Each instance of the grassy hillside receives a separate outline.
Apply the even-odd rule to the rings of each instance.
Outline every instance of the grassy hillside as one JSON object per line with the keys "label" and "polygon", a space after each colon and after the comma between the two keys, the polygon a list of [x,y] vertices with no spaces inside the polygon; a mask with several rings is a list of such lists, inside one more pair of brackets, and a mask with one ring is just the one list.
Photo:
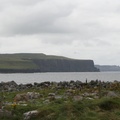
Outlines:
{"label": "grassy hillside", "polygon": [[93,60],[81,60],[71,59],[66,57],[60,56],[50,55],[31,53],[21,53],[17,54],[0,54],[0,72],[3,73],[8,73],[29,72],[27,73],[32,72],[92,72],[97,71],[99,70],[94,67],[94,63]]}
{"label": "grassy hillside", "polygon": [[59,56],[55,56],[42,54],[33,54],[23,53],[25,54],[20,53],[18,54],[0,54],[0,69],[38,69],[38,67],[33,61],[33,59],[67,59],[69,58]]}
{"label": "grassy hillside", "polygon": [[36,69],[37,67],[36,63],[35,65],[31,60],[5,60],[7,61],[0,60],[0,68],[3,69]]}
{"label": "grassy hillside", "polygon": [[42,53],[40,54],[41,53],[36,54],[38,53],[19,53],[17,54],[0,54],[0,60],[20,60],[29,59],[27,60],[34,59],[69,59],[69,58],[61,56],[50,55],[46,55]]}

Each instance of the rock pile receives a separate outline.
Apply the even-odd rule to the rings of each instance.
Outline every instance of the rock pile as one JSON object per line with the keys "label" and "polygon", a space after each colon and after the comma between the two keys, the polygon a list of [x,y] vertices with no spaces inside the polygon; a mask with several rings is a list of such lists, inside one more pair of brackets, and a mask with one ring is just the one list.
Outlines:
{"label": "rock pile", "polygon": [[[85,88],[92,89],[99,88],[97,87],[101,86],[101,88],[109,89],[113,90],[111,89],[119,89],[120,87],[120,83],[119,81],[109,82],[104,82],[104,81],[102,82],[98,80],[92,80],[89,82],[88,83],[86,79],[86,82],[82,82],[78,80],[76,81],[70,80],[72,81],[67,81],[53,82],[45,81],[47,82],[36,83],[36,82],[33,84],[30,83],[26,84],[17,84],[15,81],[3,82],[0,83],[0,90],[2,91],[6,91],[10,92],[15,91],[20,91],[29,89],[33,88],[36,89],[40,89],[38,90],[46,88],[58,90],[61,89],[73,89],[71,90],[79,89],[80,91],[84,89]],[[28,93],[29,95],[31,94],[31,96],[35,96],[32,94],[36,94],[34,93]]]}

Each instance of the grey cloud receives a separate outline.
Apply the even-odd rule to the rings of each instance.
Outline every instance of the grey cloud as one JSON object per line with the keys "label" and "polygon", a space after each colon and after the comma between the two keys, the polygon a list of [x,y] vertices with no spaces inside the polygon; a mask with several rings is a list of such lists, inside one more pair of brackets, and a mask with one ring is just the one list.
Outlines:
{"label": "grey cloud", "polygon": [[[1,33],[8,34],[33,34],[49,32],[49,33],[56,32],[64,32],[64,29],[57,29],[56,25],[54,24],[56,20],[62,17],[66,17],[67,16],[71,13],[72,9],[69,5],[71,4],[66,5],[62,4],[58,4],[53,0],[53,2],[49,1],[45,1],[41,3],[41,2],[37,4],[36,5],[31,7],[32,6],[24,6],[26,7],[20,6],[12,6],[9,11],[9,8],[6,8],[6,9],[3,16],[1,18],[2,24],[0,25],[4,27],[1,29]],[[8,18],[10,19],[7,19]]]}
{"label": "grey cloud", "polygon": [[[31,0],[0,0],[0,51],[3,52],[43,52],[47,54],[55,54],[62,55],[73,58],[81,58],[85,59],[89,58],[99,62],[100,63],[104,62],[105,56],[110,56],[112,60],[116,57],[120,56],[114,53],[120,51],[119,47],[120,45],[119,39],[120,39],[119,33],[120,33],[120,4],[120,0],[73,0]],[[108,60],[106,57],[106,63]]]}
{"label": "grey cloud", "polygon": [[5,6],[14,5],[12,6],[16,5],[20,6],[21,5],[25,6],[29,5],[33,5],[39,2],[44,1],[46,0],[1,0],[0,3],[1,3],[0,6],[4,6],[5,8]]}
{"label": "grey cloud", "polygon": [[44,35],[45,34],[39,36],[40,40],[41,38],[42,43],[45,43],[57,45],[63,45],[64,44],[71,45],[74,40],[74,36],[73,36],[70,34],[55,34],[57,35],[51,34],[46,34]]}
{"label": "grey cloud", "polygon": [[[114,3],[112,8],[112,3],[113,2],[106,0],[103,2],[99,0],[97,1],[93,0],[89,3],[88,0],[83,1],[75,0],[73,6],[72,4],[73,2],[65,0],[64,2],[59,1],[59,2],[54,0],[50,1],[47,0],[42,2],[37,0],[35,2],[32,0],[24,2],[20,0],[16,2],[17,1],[13,0],[13,2],[16,6],[9,7],[5,10],[4,14],[1,18],[1,35],[11,35],[22,34],[20,35],[29,34],[27,35],[31,34],[52,33],[61,33],[63,34],[74,33],[78,34],[79,39],[92,39],[96,37],[96,36],[100,36],[105,34],[109,34],[110,30],[108,26],[111,21],[109,20],[113,17],[108,15],[110,15],[109,8],[110,10],[111,6],[113,11],[115,9],[116,5]],[[114,29],[112,25],[110,26],[112,27],[114,32],[116,32],[117,28],[116,27],[115,29],[116,25],[114,22]],[[34,3],[32,2],[36,3],[37,1],[37,4],[33,4],[32,6],[28,6],[25,4],[30,3]],[[116,14],[117,18],[115,19],[120,19],[120,15],[119,18]],[[75,3],[79,3],[76,6]],[[10,2],[6,0],[8,3]]]}

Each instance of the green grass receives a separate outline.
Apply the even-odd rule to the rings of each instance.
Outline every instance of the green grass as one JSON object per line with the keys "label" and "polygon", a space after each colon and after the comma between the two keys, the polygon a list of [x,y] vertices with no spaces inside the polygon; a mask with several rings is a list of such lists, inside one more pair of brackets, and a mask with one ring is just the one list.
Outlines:
{"label": "green grass", "polygon": [[60,56],[56,56],[41,54],[36,54],[22,53],[24,54],[20,53],[18,54],[0,54],[0,69],[37,69],[39,68],[38,65],[36,65],[33,61],[33,59],[70,59],[65,57]]}
{"label": "green grass", "polygon": [[15,61],[16,60],[12,61],[0,61],[0,69],[33,69],[37,68],[37,65],[35,64],[31,61],[26,60],[22,60],[18,61],[19,60]]}
{"label": "green grass", "polygon": [[[120,98],[104,98],[92,100],[88,100],[74,101],[70,98],[53,99],[50,103],[46,104],[44,102],[47,98],[48,93],[53,92],[55,92],[51,89],[47,88],[45,89],[37,90],[33,89],[17,92],[4,92],[3,94],[5,97],[4,101],[14,102],[13,101],[14,96],[18,93],[24,93],[28,91],[35,91],[41,93],[39,94],[43,94],[43,97],[40,98],[35,100],[34,102],[27,102],[28,106],[25,106],[17,105],[15,109],[10,105],[6,105],[5,108],[6,109],[13,112],[14,116],[10,119],[15,120],[23,120],[23,113],[33,110],[38,110],[39,112],[39,114],[35,117],[34,115],[30,120],[70,120],[120,120]],[[7,116],[4,116],[3,120],[8,120]],[[60,94],[66,91],[64,90],[63,90],[58,93]]]}
{"label": "green grass", "polygon": [[35,53],[19,53],[17,54],[0,54],[0,60],[16,60],[29,59],[27,60],[32,59],[69,59],[69,58],[61,56],[50,55],[46,55],[41,53],[42,54],[38,53],[39,54]]}

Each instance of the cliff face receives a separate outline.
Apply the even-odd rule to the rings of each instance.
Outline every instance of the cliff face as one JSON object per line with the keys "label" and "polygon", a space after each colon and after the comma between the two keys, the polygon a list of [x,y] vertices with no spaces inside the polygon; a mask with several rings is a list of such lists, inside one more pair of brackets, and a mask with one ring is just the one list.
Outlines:
{"label": "cliff face", "polygon": [[51,59],[45,59],[47,60],[43,59],[39,60],[35,59],[37,60],[33,60],[36,65],[39,66],[39,70],[42,72],[92,72],[99,71],[98,69],[94,67],[94,62],[91,60],[67,60]]}
{"label": "cliff face", "polygon": [[0,73],[22,73],[42,72],[92,72],[99,71],[94,65],[94,64],[93,60],[80,60],[72,59],[60,56],[54,56],[42,54],[0,54]]}
{"label": "cliff face", "polygon": [[120,66],[112,65],[95,65],[95,67],[99,69],[99,70],[104,72],[105,71],[120,71]]}

